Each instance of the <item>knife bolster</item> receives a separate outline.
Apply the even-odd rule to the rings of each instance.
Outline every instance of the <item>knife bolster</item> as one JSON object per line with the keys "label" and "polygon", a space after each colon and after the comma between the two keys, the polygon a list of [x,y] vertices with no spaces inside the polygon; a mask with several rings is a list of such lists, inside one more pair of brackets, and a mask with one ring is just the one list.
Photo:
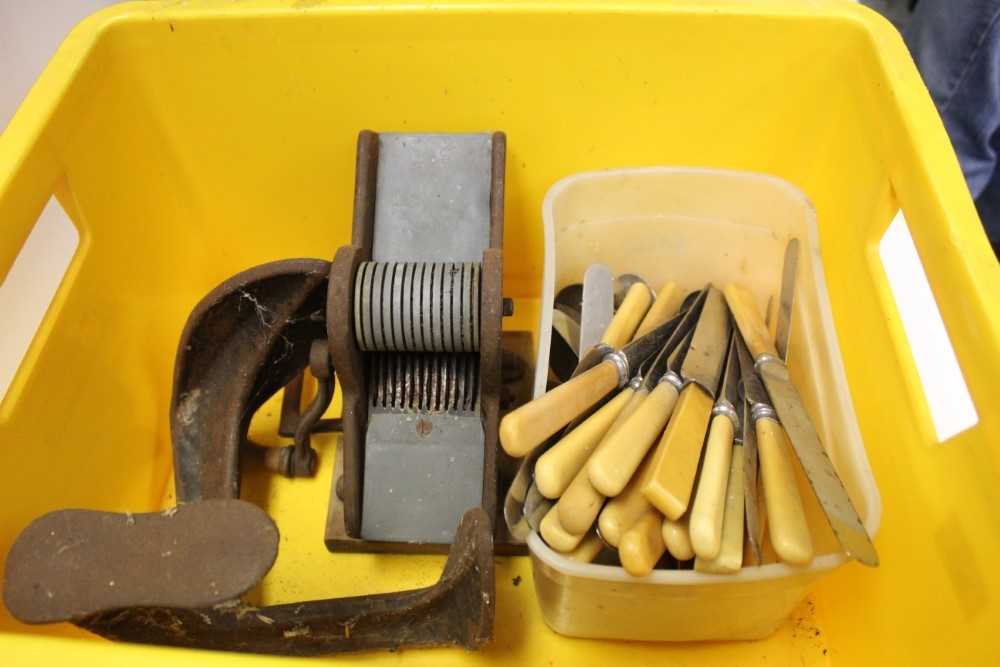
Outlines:
{"label": "knife bolster", "polygon": [[628,383],[630,375],[629,363],[624,353],[619,350],[615,350],[605,355],[602,361],[609,361],[613,363],[618,373],[618,387],[622,387]]}
{"label": "knife bolster", "polygon": [[680,392],[684,385],[683,379],[673,370],[669,370],[660,377],[658,383],[667,382],[674,386],[678,393]]}
{"label": "knife bolster", "polygon": [[775,410],[769,405],[762,403],[757,403],[752,406],[751,413],[754,423],[762,419],[769,419],[777,422],[777,415]]}
{"label": "knife bolster", "polygon": [[760,354],[755,358],[754,363],[755,368],[759,373],[763,365],[770,363],[778,364],[783,367],[786,367],[784,361],[776,355],[764,352]]}
{"label": "knife bolster", "polygon": [[714,407],[712,411],[712,416],[724,415],[732,422],[734,429],[739,428],[739,418],[735,408],[727,399],[719,399]]}

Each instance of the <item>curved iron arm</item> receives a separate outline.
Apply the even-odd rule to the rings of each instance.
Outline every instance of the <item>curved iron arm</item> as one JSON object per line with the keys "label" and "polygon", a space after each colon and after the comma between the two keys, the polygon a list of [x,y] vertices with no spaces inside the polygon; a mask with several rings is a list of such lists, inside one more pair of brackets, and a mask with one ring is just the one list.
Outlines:
{"label": "curved iron arm", "polygon": [[177,501],[190,502],[212,498],[237,498],[239,494],[239,451],[254,413],[269,398],[306,367],[312,340],[325,337],[324,318],[313,316],[324,310],[329,262],[309,259],[282,260],[257,266],[233,276],[211,291],[193,310],[182,333],[176,359],[171,409],[171,421]]}

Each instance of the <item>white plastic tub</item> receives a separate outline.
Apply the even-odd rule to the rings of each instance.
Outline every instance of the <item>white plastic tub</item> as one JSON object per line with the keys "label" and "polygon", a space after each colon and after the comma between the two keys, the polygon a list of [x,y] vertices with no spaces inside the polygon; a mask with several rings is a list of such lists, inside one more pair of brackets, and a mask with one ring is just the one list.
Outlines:
{"label": "white plastic tub", "polygon": [[[669,280],[690,291],[712,283],[740,282],[753,291],[764,309],[778,289],[787,239],[797,236],[801,245],[788,359],[791,375],[845,486],[872,537],[878,530],[882,504],[870,469],[851,402],[825,286],[813,207],[802,192],[783,180],[759,174],[709,169],[654,167],[578,174],[561,180],[550,189],[544,201],[545,260],[535,394],[543,393],[548,362],[553,298],[560,288],[580,280],[588,264],[601,261],[615,273],[637,273],[655,288]],[[785,620],[820,575],[846,562],[801,471],[798,479],[817,555],[808,566],[796,567],[776,563],[744,568],[735,576],[660,570],[638,580],[617,567],[575,563],[547,547],[536,533],[529,537],[536,591],[546,623],[556,631],[569,636],[661,641],[752,639],[768,636]]]}

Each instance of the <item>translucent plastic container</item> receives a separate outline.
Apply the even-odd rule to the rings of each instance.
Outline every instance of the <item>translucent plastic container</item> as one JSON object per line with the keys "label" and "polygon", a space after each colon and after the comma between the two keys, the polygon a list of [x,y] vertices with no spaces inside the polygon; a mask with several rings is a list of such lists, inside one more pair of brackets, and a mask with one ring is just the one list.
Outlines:
{"label": "translucent plastic container", "polygon": [[[720,288],[730,281],[750,287],[763,309],[779,288],[785,246],[792,236],[801,240],[788,359],[791,376],[870,535],[876,535],[881,517],[881,500],[866,457],[845,376],[822,269],[814,208],[802,192],[782,179],[747,172],[667,167],[655,167],[586,173],[565,178],[550,188],[543,205],[545,253],[535,393],[542,393],[548,361],[553,298],[560,288],[580,280],[588,265],[600,261],[617,274],[636,273],[656,288],[671,280],[688,292],[711,282]],[[845,560],[800,469],[798,481],[818,554],[808,566],[796,567],[778,563],[746,568],[731,576],[660,570],[638,580],[617,567],[575,563],[548,548],[535,533],[529,539],[536,590],[546,623],[558,632],[572,636],[660,641],[763,638],[773,632],[805,597],[814,581]]]}

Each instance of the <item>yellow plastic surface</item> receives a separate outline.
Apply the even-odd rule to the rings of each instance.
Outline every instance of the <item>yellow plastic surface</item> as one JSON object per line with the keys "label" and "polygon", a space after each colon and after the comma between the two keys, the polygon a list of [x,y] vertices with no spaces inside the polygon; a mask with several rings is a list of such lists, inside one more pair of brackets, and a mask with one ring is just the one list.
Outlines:
{"label": "yellow plastic surface", "polygon": [[[47,200],[55,193],[81,232],[81,247],[0,409],[0,559],[31,517],[64,506],[141,511],[171,503],[167,407],[175,348],[185,317],[198,299],[227,276],[258,262],[297,256],[328,257],[349,238],[357,130],[450,131],[501,129],[508,133],[505,295],[537,300],[542,269],[541,203],[548,186],[565,175],[594,169],[650,164],[696,164],[772,173],[803,188],[816,207],[828,292],[860,429],[884,504],[877,571],[850,564],[828,575],[770,638],[758,642],[647,644],[567,639],[544,626],[525,558],[498,558],[496,641],[479,653],[448,649],[321,659],[315,662],[424,665],[791,664],[983,664],[995,656],[994,630],[1000,623],[1000,534],[997,530],[1000,415],[994,406],[1000,367],[1000,276],[947,138],[900,38],[888,24],[860,6],[836,0],[572,1],[340,3],[213,0],[128,3],[98,13],[71,33],[0,139],[0,274],[4,276]],[[283,480],[248,466],[244,494],[275,514],[283,537],[278,561],[258,595],[265,602],[387,591],[431,583],[441,570],[442,558],[328,554],[322,542],[334,438],[320,437],[321,466],[316,480]],[[898,206],[902,206],[980,417],[979,425],[938,446],[876,246]],[[68,626],[27,627],[0,610],[0,653],[4,665],[273,665],[281,659],[110,644]],[[255,438],[273,431],[273,422],[255,425]]]}

